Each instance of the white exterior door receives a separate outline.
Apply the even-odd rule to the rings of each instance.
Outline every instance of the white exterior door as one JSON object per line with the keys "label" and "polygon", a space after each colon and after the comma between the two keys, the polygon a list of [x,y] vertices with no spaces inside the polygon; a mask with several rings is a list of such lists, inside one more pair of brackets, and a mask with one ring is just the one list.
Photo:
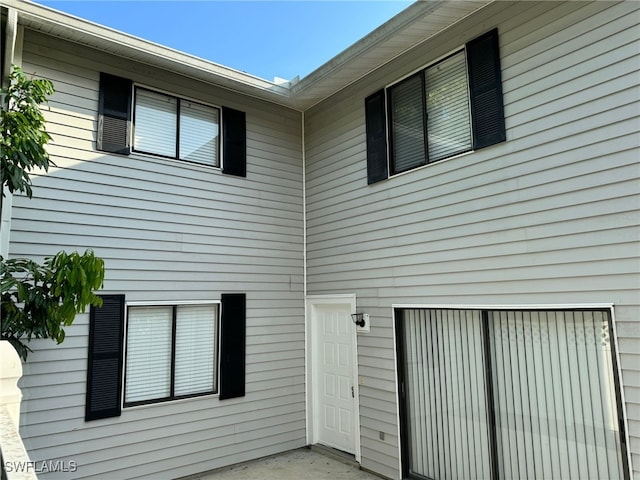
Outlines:
{"label": "white exterior door", "polygon": [[358,458],[359,433],[357,411],[356,327],[353,323],[350,316],[354,307],[350,298],[341,300],[337,298],[330,304],[331,299],[324,299],[322,303],[311,302],[311,377],[312,407],[311,417],[313,433],[311,443],[318,443],[353,454]]}

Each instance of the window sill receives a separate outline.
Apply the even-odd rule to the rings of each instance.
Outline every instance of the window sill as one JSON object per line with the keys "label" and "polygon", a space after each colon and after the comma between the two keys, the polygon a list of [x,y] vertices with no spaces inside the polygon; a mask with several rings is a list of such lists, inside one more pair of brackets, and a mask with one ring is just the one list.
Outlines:
{"label": "window sill", "polygon": [[474,149],[469,151],[458,154],[433,162],[429,163],[395,174],[389,175],[388,180],[394,179],[417,171],[438,165],[443,164],[452,160],[462,158],[475,153]]}
{"label": "window sill", "polygon": [[175,405],[184,403],[188,401],[207,400],[219,397],[219,392],[214,393],[208,393],[196,394],[179,398],[167,400],[154,401],[150,401],[147,403],[142,403],[128,406],[124,404],[122,408],[123,413],[127,411],[133,411],[144,408],[154,407]]}
{"label": "window sill", "polygon": [[136,161],[138,160],[150,163],[155,163],[159,165],[166,165],[174,167],[178,166],[189,170],[211,172],[216,171],[221,173],[222,169],[221,166],[215,166],[167,157],[132,150],[130,155],[126,156],[130,160]]}

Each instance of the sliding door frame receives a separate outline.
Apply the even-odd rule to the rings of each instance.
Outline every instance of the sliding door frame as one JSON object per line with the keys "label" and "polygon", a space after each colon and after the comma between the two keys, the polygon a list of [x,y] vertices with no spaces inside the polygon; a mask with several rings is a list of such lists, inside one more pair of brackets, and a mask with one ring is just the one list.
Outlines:
{"label": "sliding door frame", "polygon": [[611,350],[611,363],[618,420],[622,474],[625,480],[630,480],[631,466],[628,445],[627,419],[618,350],[613,304],[576,305],[446,305],[402,304],[392,306],[394,330],[395,353],[396,359],[399,443],[400,456],[399,461],[402,478],[428,479],[430,477],[418,476],[409,477],[409,460],[408,416],[406,398],[404,359],[406,354],[403,340],[404,336],[402,312],[407,309],[430,310],[473,310],[481,312],[483,349],[485,360],[485,383],[487,403],[487,420],[489,424],[489,455],[492,480],[500,480],[497,459],[496,417],[493,398],[492,373],[490,362],[491,345],[489,311],[520,311],[524,312],[541,311],[558,311],[567,312],[584,311],[608,313],[608,327]]}

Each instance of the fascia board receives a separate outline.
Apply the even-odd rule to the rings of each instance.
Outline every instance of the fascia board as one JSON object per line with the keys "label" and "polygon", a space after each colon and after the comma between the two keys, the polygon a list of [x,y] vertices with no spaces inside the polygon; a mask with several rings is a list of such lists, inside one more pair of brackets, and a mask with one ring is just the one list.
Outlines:
{"label": "fascia board", "polygon": [[[5,5],[19,11],[19,22],[27,27],[132,60],[171,71],[181,75],[301,111],[308,109],[425,41],[495,0],[440,0],[418,1],[299,81],[279,84],[128,34],[25,0],[2,0]],[[393,47],[384,44],[396,38],[403,38],[403,42],[395,42]],[[421,22],[427,20],[429,28],[423,28]],[[437,22],[432,22],[431,18],[442,18]]]}
{"label": "fascia board", "polygon": [[[404,53],[422,44],[495,0],[434,0],[430,1],[417,1],[394,17],[320,67],[291,87],[291,93],[297,107],[306,110],[393,60]],[[396,42],[393,48],[386,48],[385,43],[391,40],[396,40],[404,36],[404,42]],[[341,75],[341,71],[349,70],[349,76]]]}
{"label": "fascia board", "polygon": [[318,68],[302,79],[297,84],[292,87],[292,91],[296,93],[310,88],[315,84],[320,82],[336,70],[346,65],[351,61],[358,58],[370,49],[374,48],[383,41],[395,35],[414,22],[420,17],[434,11],[445,2],[442,0],[437,1],[421,2],[416,2],[354,44],[349,47]]}
{"label": "fascia board", "polygon": [[25,0],[2,0],[5,5],[18,11],[18,22],[25,27],[61,37],[67,40],[150,65],[155,66],[192,78],[290,107],[292,106],[291,94],[286,85],[279,85],[264,79],[131,35]]}

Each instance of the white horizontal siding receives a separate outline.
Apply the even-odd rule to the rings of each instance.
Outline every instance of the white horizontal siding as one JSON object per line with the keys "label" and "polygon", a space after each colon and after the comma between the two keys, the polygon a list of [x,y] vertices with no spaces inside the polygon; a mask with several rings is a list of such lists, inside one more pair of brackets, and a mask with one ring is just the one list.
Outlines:
{"label": "white horizontal siding", "polygon": [[[36,340],[21,383],[24,395],[21,431],[32,460],[75,460],[79,467],[73,478],[173,478],[193,474],[305,445],[303,253],[301,130],[300,113],[126,61],[26,30],[23,70],[53,80],[56,89],[45,117],[53,142],[48,149],[56,166],[47,173],[34,173],[34,199],[14,196],[10,255],[41,259],[61,251],[92,249],[107,263],[104,293],[124,293],[127,301],[218,300],[222,292],[247,292],[246,397],[221,402],[215,395],[122,410],[122,417],[84,422],[88,332],[88,314],[78,315],[63,344]],[[99,71],[125,76],[143,84],[205,102],[235,108],[247,112],[247,179],[222,175],[219,169],[137,154],[122,156],[95,151]],[[40,478],[64,478],[64,474],[51,473]]]}
{"label": "white horizontal siding", "polygon": [[[640,388],[637,383],[640,362],[638,226],[640,206],[639,125],[638,3],[500,2],[475,14],[430,42],[403,55],[305,114],[308,294],[356,292],[359,311],[371,314],[371,334],[358,336],[361,413],[363,466],[396,479],[399,475],[392,304],[539,304],[614,303],[634,471],[640,476]],[[499,29],[507,132],[507,142],[418,169],[367,187],[364,97],[463,45],[466,41],[494,27]]]}

